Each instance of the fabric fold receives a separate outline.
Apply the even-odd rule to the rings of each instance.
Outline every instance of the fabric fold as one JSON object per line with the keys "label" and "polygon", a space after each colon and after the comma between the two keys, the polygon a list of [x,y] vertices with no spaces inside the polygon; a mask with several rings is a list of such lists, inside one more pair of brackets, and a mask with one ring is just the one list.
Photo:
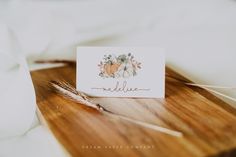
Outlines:
{"label": "fabric fold", "polygon": [[[0,101],[1,99],[0,108],[1,106],[0,115],[0,139],[15,136],[24,134],[31,126],[33,122],[35,116],[35,112],[36,106],[34,90],[32,82],[27,64],[25,58],[21,52],[20,48],[17,44],[17,40],[7,26],[1,26],[0,33],[0,64],[0,88],[1,86],[0,94]],[[4,41],[8,41],[9,44],[4,44]]]}

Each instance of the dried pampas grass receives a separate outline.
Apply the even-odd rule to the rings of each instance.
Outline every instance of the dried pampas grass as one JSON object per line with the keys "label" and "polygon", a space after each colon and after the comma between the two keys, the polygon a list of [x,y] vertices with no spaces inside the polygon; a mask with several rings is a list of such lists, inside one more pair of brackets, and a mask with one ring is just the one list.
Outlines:
{"label": "dried pampas grass", "polygon": [[127,117],[114,113],[113,112],[108,110],[99,104],[93,102],[83,93],[78,91],[72,86],[68,83],[66,82],[50,81],[50,86],[57,92],[63,96],[71,100],[87,106],[93,108],[97,110],[101,113],[108,116],[113,118],[118,119],[124,120],[137,125],[147,128],[157,131],[174,136],[178,137],[182,137],[184,135],[180,132],[176,131],[165,128],[152,124],[140,121]]}

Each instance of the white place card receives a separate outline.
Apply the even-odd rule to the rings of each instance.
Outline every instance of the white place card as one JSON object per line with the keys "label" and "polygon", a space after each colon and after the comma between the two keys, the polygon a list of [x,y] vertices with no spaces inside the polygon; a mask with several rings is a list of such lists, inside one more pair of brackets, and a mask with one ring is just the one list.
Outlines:
{"label": "white place card", "polygon": [[77,47],[77,90],[81,91],[91,96],[100,97],[130,97],[153,98],[164,98],[165,92],[165,58],[163,50],[159,48],[155,47]]}

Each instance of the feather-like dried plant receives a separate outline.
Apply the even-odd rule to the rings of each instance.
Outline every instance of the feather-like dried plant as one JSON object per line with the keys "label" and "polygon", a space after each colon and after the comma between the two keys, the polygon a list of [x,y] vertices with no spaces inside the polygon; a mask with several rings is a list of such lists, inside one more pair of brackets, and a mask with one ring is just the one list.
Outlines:
{"label": "feather-like dried plant", "polygon": [[159,126],[152,124],[151,124],[137,120],[121,115],[120,115],[108,110],[99,104],[95,103],[90,100],[88,96],[81,92],[76,90],[75,88],[68,83],[66,82],[50,81],[49,83],[52,88],[57,92],[66,98],[68,98],[71,100],[95,109],[99,111],[101,113],[110,117],[112,117],[116,119],[119,119],[124,120],[137,125],[147,128],[164,133],[174,136],[178,137],[182,137],[184,135],[180,132],[172,130]]}

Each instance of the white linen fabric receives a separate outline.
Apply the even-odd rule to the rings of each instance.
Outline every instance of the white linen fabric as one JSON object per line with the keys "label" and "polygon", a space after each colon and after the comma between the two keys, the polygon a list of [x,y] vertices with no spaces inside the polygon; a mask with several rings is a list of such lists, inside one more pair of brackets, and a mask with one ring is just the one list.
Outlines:
{"label": "white linen fabric", "polygon": [[13,2],[7,5],[7,9],[2,12],[2,20],[10,26],[14,31],[19,40],[23,52],[31,61],[37,58],[53,58],[74,59],[75,53],[74,49],[75,45],[85,43],[88,41],[95,40],[121,34],[134,29],[134,26],[142,20],[147,18],[149,14],[132,6],[134,4],[128,1],[124,3],[115,0],[107,1],[89,1],[83,2],[69,1],[53,2],[55,1],[23,2]]}
{"label": "white linen fabric", "polygon": [[0,107],[1,107],[0,114],[0,139],[12,136],[20,135],[24,133],[28,129],[29,129],[32,124],[33,120],[35,116],[35,96],[33,87],[25,57],[22,54],[20,49],[17,44],[16,38],[11,33],[9,29],[3,26],[2,28],[0,25],[0,88],[1,86],[0,95],[1,100]]}

